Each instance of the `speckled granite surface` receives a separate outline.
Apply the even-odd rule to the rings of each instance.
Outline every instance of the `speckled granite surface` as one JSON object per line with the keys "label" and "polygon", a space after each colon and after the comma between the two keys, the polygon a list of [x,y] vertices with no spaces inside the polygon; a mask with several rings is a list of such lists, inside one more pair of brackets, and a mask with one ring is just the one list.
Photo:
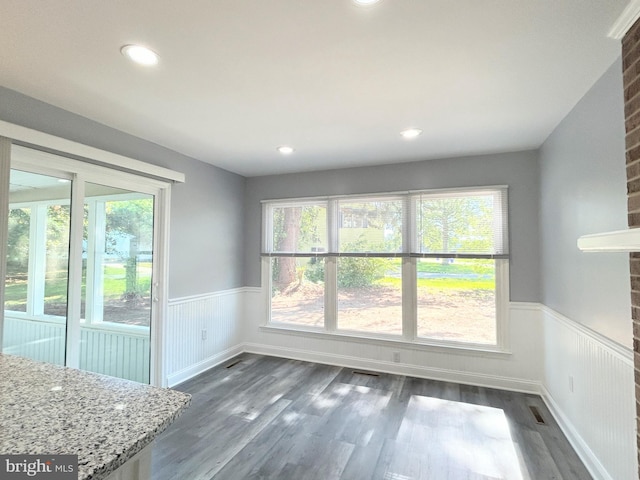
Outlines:
{"label": "speckled granite surface", "polygon": [[41,363],[0,353],[0,454],[79,454],[79,479],[94,480],[105,478],[146,446],[181,414],[191,401],[190,395],[172,390],[158,388],[78,370]]}

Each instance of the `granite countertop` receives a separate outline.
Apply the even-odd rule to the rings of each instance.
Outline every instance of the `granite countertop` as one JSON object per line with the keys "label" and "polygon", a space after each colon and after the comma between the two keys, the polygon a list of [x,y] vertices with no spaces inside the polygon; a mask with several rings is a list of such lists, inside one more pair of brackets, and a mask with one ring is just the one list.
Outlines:
{"label": "granite countertop", "polygon": [[186,409],[191,400],[190,395],[173,390],[154,387],[116,378],[38,362],[0,353],[0,454],[77,454],[79,458],[79,480],[96,480],[105,478],[150,443]]}

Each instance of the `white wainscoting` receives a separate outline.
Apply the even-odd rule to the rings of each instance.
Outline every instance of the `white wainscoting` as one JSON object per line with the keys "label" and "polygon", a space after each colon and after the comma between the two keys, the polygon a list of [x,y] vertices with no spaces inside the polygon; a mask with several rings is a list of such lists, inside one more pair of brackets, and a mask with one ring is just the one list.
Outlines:
{"label": "white wainscoting", "polygon": [[[540,393],[541,363],[541,345],[539,304],[513,303],[509,307],[511,320],[510,337],[510,354],[487,353],[381,341],[375,340],[350,338],[336,335],[318,335],[262,328],[267,315],[262,289],[256,288],[246,289],[245,335],[245,351],[249,352],[392,373],[533,393]],[[393,352],[400,352],[400,362],[393,362]]]}
{"label": "white wainscoting", "polygon": [[165,383],[169,386],[174,386],[242,352],[242,322],[243,302],[247,300],[243,289],[233,289],[204,295],[171,299],[168,303],[167,322],[165,332]]}
{"label": "white wainscoting", "polygon": [[611,480],[637,480],[636,433],[636,416],[634,396],[634,371],[632,351],[542,305],[541,310],[544,345],[543,397],[575,449],[596,479]]}
{"label": "white wainscoting", "polygon": [[[149,334],[140,327],[119,327],[111,328],[107,325],[81,325],[80,332],[81,338],[79,367],[82,369],[144,383],[149,382],[150,354],[150,345]],[[63,319],[51,317],[35,318],[19,315],[6,314],[4,321],[3,352],[13,354],[44,362],[63,365],[65,361],[65,349],[66,325]]]}
{"label": "white wainscoting", "polygon": [[[263,327],[267,316],[264,293],[261,288],[242,288],[170,301],[167,331],[167,384],[175,385],[243,352],[248,352],[351,367],[541,394],[566,435],[596,480],[629,480],[638,478],[635,442],[635,409],[632,351],[537,303],[512,302],[509,307],[510,323],[510,354],[496,354],[428,347],[279,330]],[[400,362],[393,362],[393,352],[400,352]],[[207,330],[206,339],[202,339],[202,329]]]}
{"label": "white wainscoting", "polygon": [[62,365],[65,361],[65,347],[66,325],[63,321],[51,320],[52,321],[35,320],[5,311],[2,352],[25,357],[38,361]]}
{"label": "white wainscoting", "polygon": [[150,363],[150,340],[148,331],[139,333],[113,330],[106,328],[81,327],[81,338],[79,368],[85,370],[131,380],[143,383],[149,383]]}

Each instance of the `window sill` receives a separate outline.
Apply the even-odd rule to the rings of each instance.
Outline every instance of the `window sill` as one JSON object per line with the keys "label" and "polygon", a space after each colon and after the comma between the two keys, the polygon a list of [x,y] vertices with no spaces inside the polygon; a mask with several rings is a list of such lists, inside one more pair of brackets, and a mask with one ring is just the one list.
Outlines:
{"label": "window sill", "polygon": [[431,341],[424,339],[418,339],[410,341],[403,338],[386,335],[367,334],[346,331],[334,332],[328,332],[320,328],[306,327],[287,324],[270,323],[259,327],[262,331],[270,333],[295,335],[325,339],[348,341],[392,347],[397,347],[441,353],[499,358],[511,357],[511,352],[496,345],[465,344],[449,342]]}

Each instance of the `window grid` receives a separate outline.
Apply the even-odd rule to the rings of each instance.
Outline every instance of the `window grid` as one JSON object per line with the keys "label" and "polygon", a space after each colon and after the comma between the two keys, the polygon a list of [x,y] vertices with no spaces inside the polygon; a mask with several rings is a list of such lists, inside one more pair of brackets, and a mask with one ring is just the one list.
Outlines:
{"label": "window grid", "polygon": [[[402,258],[401,267],[402,329],[401,340],[408,342],[447,344],[461,344],[474,347],[474,343],[441,340],[433,342],[428,338],[418,337],[418,262],[423,258],[492,259],[495,266],[495,297],[496,343],[476,345],[482,349],[504,349],[506,344],[505,306],[508,301],[507,187],[486,188],[446,191],[408,192],[403,195],[393,194],[386,196],[381,195],[336,197],[323,199],[314,199],[314,204],[326,204],[326,227],[328,251],[278,253],[273,246],[273,228],[272,215],[273,209],[283,206],[279,201],[265,202],[263,257],[323,257],[325,298],[324,305],[324,324],[319,330],[334,333],[344,331],[339,329],[338,308],[338,296],[340,289],[338,278],[337,257],[374,258]],[[424,220],[416,212],[423,198],[432,199],[437,198],[452,199],[468,198],[486,196],[492,199],[493,223],[492,250],[482,253],[441,251],[425,252],[418,233],[420,222]],[[342,217],[339,205],[380,201],[385,202],[400,199],[402,203],[401,228],[401,245],[399,251],[391,252],[380,251],[340,252],[340,234]],[[366,337],[377,337],[376,332],[360,331],[354,332]],[[302,198],[299,204],[296,200],[287,200],[288,205],[297,206],[306,202]],[[271,262],[263,264],[271,269]],[[270,273],[269,282],[274,279]],[[484,201],[488,206],[489,200]]]}

